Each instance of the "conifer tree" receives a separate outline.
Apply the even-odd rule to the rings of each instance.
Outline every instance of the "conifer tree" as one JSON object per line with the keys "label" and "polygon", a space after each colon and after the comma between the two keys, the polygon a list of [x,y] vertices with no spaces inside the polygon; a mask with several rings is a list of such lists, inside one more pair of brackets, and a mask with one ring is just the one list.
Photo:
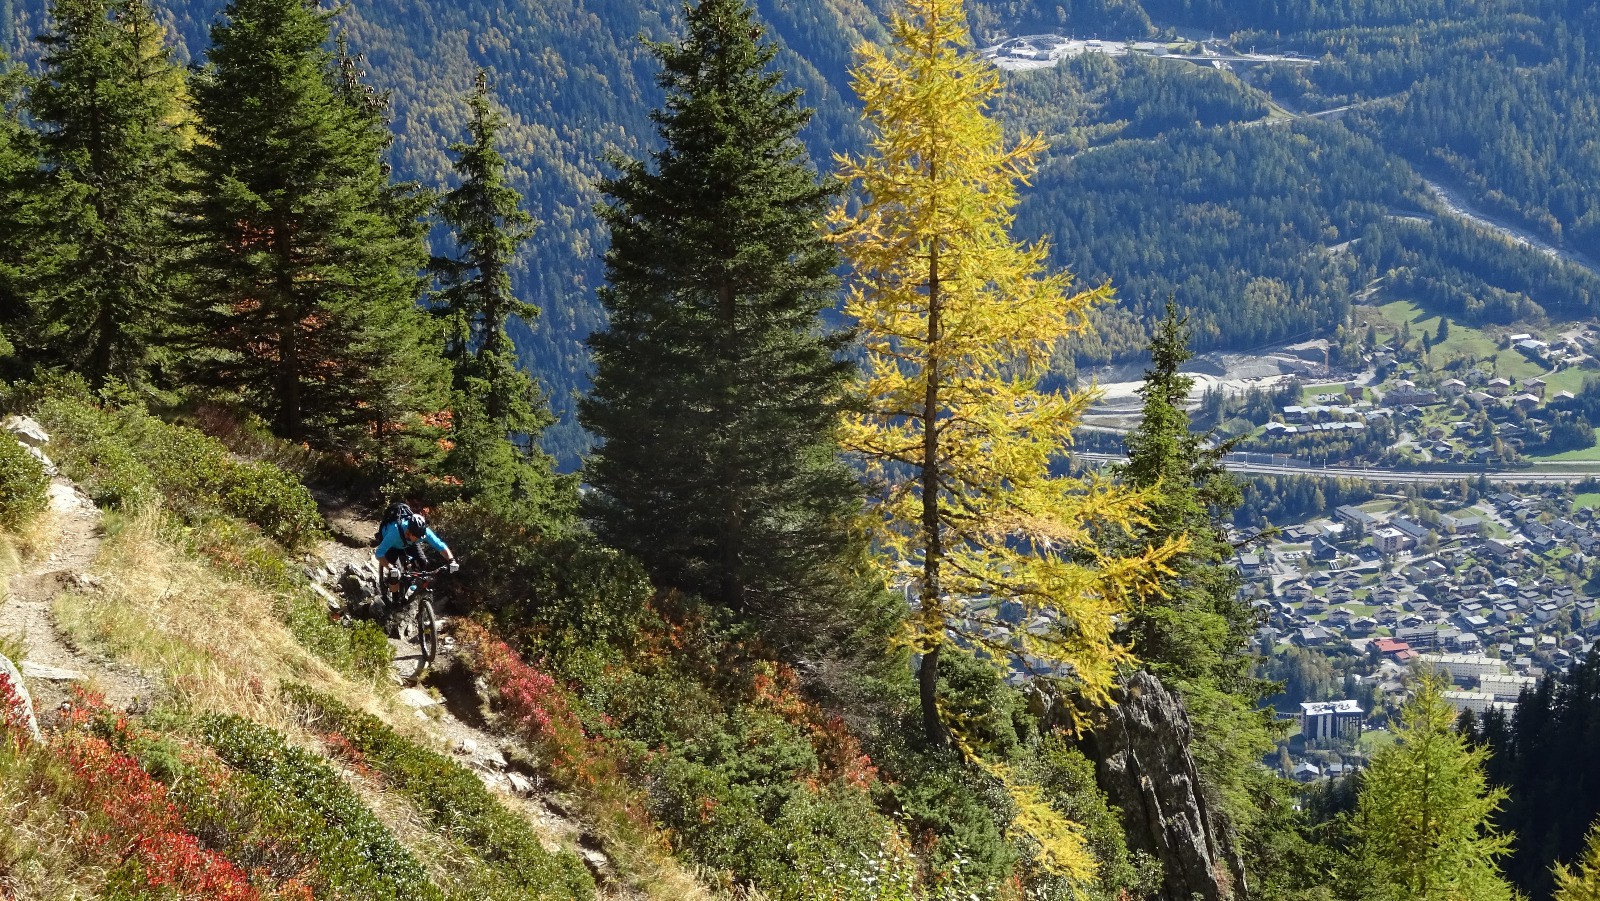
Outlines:
{"label": "conifer tree", "polygon": [[1152,360],[1139,393],[1143,400],[1141,423],[1125,439],[1129,460],[1118,472],[1129,485],[1155,490],[1150,504],[1151,524],[1134,535],[1142,544],[1161,544],[1177,536],[1188,536],[1189,548],[1174,561],[1175,574],[1153,592],[1139,596],[1127,626],[1136,655],[1159,675],[1186,680],[1218,678],[1228,690],[1248,695],[1256,687],[1248,675],[1250,656],[1241,652],[1256,627],[1256,617],[1235,597],[1242,578],[1230,562],[1235,550],[1216,517],[1237,507],[1243,499],[1239,484],[1221,465],[1226,446],[1208,446],[1208,435],[1191,432],[1187,404],[1194,380],[1179,371],[1189,357],[1187,323],[1170,300],[1163,320],[1157,325],[1150,349]]}
{"label": "conifer tree", "polygon": [[189,225],[194,246],[189,288],[192,338],[202,353],[194,372],[200,382],[234,392],[285,437],[391,458],[401,454],[421,412],[440,409],[444,382],[436,331],[419,306],[426,260],[420,216],[428,202],[413,186],[392,184],[384,157],[391,140],[385,125],[386,98],[361,84],[355,58],[328,50],[331,14],[310,0],[234,0],[212,31],[212,48],[193,85],[200,137],[191,154],[195,175]]}
{"label": "conifer tree", "polygon": [[731,610],[763,618],[781,640],[818,628],[855,589],[851,519],[859,513],[859,488],[836,454],[836,406],[850,369],[834,357],[844,338],[821,332],[817,316],[835,300],[837,255],[815,228],[832,192],[820,183],[797,136],[811,114],[770,66],[777,51],[742,0],[706,0],[686,8],[687,32],[681,43],[650,45],[664,68],[658,79],[668,99],[653,115],[663,146],[647,160],[618,161],[620,174],[602,185],[609,202],[600,211],[612,234],[601,297],[610,316],[609,328],[589,338],[596,362],[594,391],[581,405],[582,421],[604,441],[588,465],[589,512],[603,538],[641,558],[658,584],[704,595]]}
{"label": "conifer tree", "polygon": [[[845,305],[867,344],[867,372],[860,411],[846,416],[844,444],[863,458],[876,485],[877,538],[886,573],[912,575],[918,604],[910,642],[921,655],[919,686],[924,733],[935,747],[948,740],[937,688],[940,652],[963,623],[978,625],[961,636],[1003,666],[1020,659],[1048,673],[1066,672],[1088,697],[1103,698],[1127,652],[1114,638],[1116,618],[1126,611],[1131,592],[1157,575],[1174,548],[1157,546],[1133,558],[1111,558],[1090,539],[1094,522],[1129,526],[1141,522],[1145,493],[1052,472],[1090,395],[1041,393],[1036,385],[1060,339],[1087,328],[1087,309],[1110,296],[1107,287],[1069,294],[1067,274],[1042,274],[1046,246],[1020,244],[1009,236],[1018,182],[1025,180],[1042,145],[1036,138],[1006,148],[1000,125],[984,109],[1000,88],[996,71],[972,53],[961,0],[912,0],[890,21],[891,46],[864,48],[854,79],[873,133],[869,156],[844,160],[842,175],[861,188],[859,213],[842,206],[833,218],[856,280]],[[1025,624],[1043,616],[1050,627],[1006,630],[993,600],[1017,603]]]}
{"label": "conifer tree", "polygon": [[27,338],[30,308],[28,302],[32,286],[37,284],[38,236],[50,206],[37,189],[39,157],[37,135],[21,122],[21,96],[28,79],[22,68],[11,64],[0,55],[0,374],[20,374],[20,366],[33,361],[16,355],[17,344],[37,346]]}
{"label": "conifer tree", "polygon": [[1236,552],[1222,525],[1243,500],[1239,483],[1221,465],[1227,445],[1211,443],[1209,435],[1192,433],[1187,406],[1194,380],[1179,370],[1190,357],[1187,321],[1169,299],[1165,318],[1157,324],[1151,346],[1151,364],[1140,392],[1144,402],[1140,424],[1125,438],[1129,460],[1118,472],[1127,485],[1153,491],[1148,524],[1125,535],[1131,553],[1185,539],[1188,548],[1172,560],[1172,574],[1148,590],[1135,591],[1124,631],[1136,658],[1182,694],[1197,730],[1193,749],[1208,787],[1216,794],[1237,833],[1246,836],[1266,804],[1282,802],[1276,784],[1257,762],[1274,747],[1270,710],[1257,709],[1268,685],[1252,676],[1255,660],[1248,650],[1258,619],[1237,595],[1243,580],[1234,562]]}
{"label": "conifer tree", "polygon": [[1592,826],[1587,837],[1582,857],[1573,868],[1559,862],[1554,869],[1555,891],[1554,901],[1600,901],[1600,825]]}
{"label": "conifer tree", "polygon": [[[566,511],[569,493],[553,475],[553,461],[533,444],[541,430],[552,421],[546,401],[531,378],[517,367],[515,352],[505,326],[511,315],[531,324],[539,313],[538,308],[515,297],[510,276],[519,248],[533,233],[533,218],[521,208],[521,197],[505,180],[505,161],[495,145],[506,121],[491,99],[486,73],[480,70],[469,101],[469,141],[452,145],[460,184],[441,199],[438,214],[452,233],[459,254],[435,259],[432,267],[441,285],[434,302],[447,330],[446,356],[452,363],[451,450],[444,467],[462,481],[465,494],[541,520]],[[526,436],[530,444],[525,452],[512,442],[512,435]]]}
{"label": "conifer tree", "polygon": [[183,78],[171,60],[164,33],[145,0],[54,0],[50,13],[53,29],[38,37],[45,50],[42,75],[29,94],[28,110],[41,129],[46,194],[53,209],[36,254],[32,343],[47,363],[70,366],[97,385],[113,375],[128,381],[137,379],[164,336],[171,313],[169,276],[177,244],[171,225],[180,166]]}
{"label": "conifer tree", "polygon": [[1505,790],[1488,786],[1484,770],[1486,751],[1455,730],[1456,714],[1441,695],[1443,686],[1436,676],[1419,682],[1413,699],[1403,708],[1395,744],[1377,753],[1365,774],[1352,824],[1355,842],[1345,883],[1352,896],[1368,901],[1509,901],[1515,894],[1500,874],[1498,861],[1509,852],[1510,839],[1489,821],[1506,796]]}

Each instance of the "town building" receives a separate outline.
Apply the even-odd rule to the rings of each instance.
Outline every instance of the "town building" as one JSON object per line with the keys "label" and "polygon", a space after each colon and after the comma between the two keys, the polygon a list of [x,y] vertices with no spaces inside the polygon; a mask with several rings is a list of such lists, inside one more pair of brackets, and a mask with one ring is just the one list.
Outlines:
{"label": "town building", "polygon": [[1501,706],[1494,694],[1488,692],[1448,690],[1441,692],[1441,697],[1457,711],[1471,711],[1476,714],[1485,712],[1494,707]]}
{"label": "town building", "polygon": [[1336,738],[1353,740],[1361,734],[1365,713],[1354,699],[1323,702],[1302,703],[1300,716],[1301,734],[1309,741],[1320,741]]}
{"label": "town building", "polygon": [[1498,702],[1516,702],[1524,688],[1532,688],[1536,686],[1536,680],[1525,676],[1492,674],[1480,677],[1478,691],[1492,694]]}
{"label": "town building", "polygon": [[1420,655],[1415,665],[1419,667],[1429,667],[1449,674],[1453,681],[1463,684],[1469,684],[1486,676],[1506,674],[1505,666],[1500,660],[1477,654],[1432,653]]}

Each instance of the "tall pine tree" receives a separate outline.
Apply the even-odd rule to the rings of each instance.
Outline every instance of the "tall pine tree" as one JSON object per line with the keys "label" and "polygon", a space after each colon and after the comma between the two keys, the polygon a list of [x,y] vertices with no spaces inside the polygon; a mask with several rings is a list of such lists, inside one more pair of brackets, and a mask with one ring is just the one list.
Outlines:
{"label": "tall pine tree", "polygon": [[[469,140],[452,146],[460,184],[441,199],[438,214],[453,235],[458,254],[434,259],[433,267],[441,286],[434,299],[447,331],[447,356],[452,363],[451,448],[444,467],[462,481],[466,495],[523,517],[548,522],[571,513],[572,492],[566,480],[555,478],[552,458],[537,449],[537,435],[552,421],[545,398],[529,375],[517,368],[515,352],[505,328],[508,319],[515,315],[531,325],[540,310],[513,294],[511,276],[519,248],[533,233],[533,218],[521,208],[521,196],[505,182],[505,161],[495,145],[506,121],[491,99],[486,73],[480,70],[469,101]],[[528,442],[525,449],[514,442],[513,435]]]}
{"label": "tall pine tree", "polygon": [[[1045,245],[1022,245],[1009,236],[1019,181],[1026,180],[1043,145],[1035,138],[1007,147],[1000,123],[985,110],[1000,88],[997,72],[973,53],[961,0],[910,0],[890,24],[891,46],[866,48],[854,80],[873,134],[869,156],[844,163],[843,175],[861,188],[859,211],[844,206],[834,218],[850,265],[858,277],[845,311],[860,326],[868,353],[861,409],[846,417],[845,444],[865,460],[876,485],[877,537],[886,575],[910,577],[919,603],[911,643],[921,654],[919,689],[924,734],[936,746],[947,743],[938,676],[941,651],[957,634],[1003,668],[1023,660],[1049,675],[1067,673],[1088,696],[1103,699],[1127,653],[1113,633],[1134,586],[1152,580],[1175,548],[1159,547],[1130,559],[1105,555],[1089,534],[1094,523],[1129,526],[1142,520],[1142,493],[1059,475],[1054,471],[1090,393],[1065,396],[1039,390],[1039,379],[1059,341],[1086,328],[1089,307],[1108,298],[1107,288],[1071,293],[1068,275],[1044,273]],[[1002,617],[998,601],[1016,603],[1022,614]],[[1011,629],[1017,620],[1049,625]]]}
{"label": "tall pine tree", "polygon": [[857,483],[838,459],[834,433],[838,403],[850,370],[835,357],[844,339],[820,331],[817,316],[834,302],[836,256],[815,227],[829,200],[797,136],[811,114],[770,66],[777,51],[742,0],[707,0],[686,9],[687,34],[680,44],[653,44],[668,100],[653,116],[664,145],[648,161],[620,161],[621,174],[602,185],[609,201],[601,213],[612,234],[602,299],[610,316],[609,329],[590,337],[597,368],[593,392],[581,406],[582,421],[605,441],[588,468],[589,511],[603,538],[641,558],[659,584],[705,595],[728,609],[811,630],[854,589],[852,520],[859,508]]}
{"label": "tall pine tree", "polygon": [[1206,784],[1246,849],[1253,876],[1269,884],[1283,871],[1258,838],[1257,824],[1267,816],[1287,816],[1291,808],[1285,787],[1258,763],[1275,746],[1271,710],[1258,707],[1270,684],[1254,678],[1255,656],[1248,651],[1259,618],[1237,595],[1243,581],[1234,560],[1236,552],[1222,525],[1243,500],[1239,482],[1221,466],[1226,447],[1192,431],[1187,407],[1194,380],[1179,370],[1191,356],[1187,321],[1169,299],[1165,318],[1156,325],[1143,387],[1141,423],[1125,438],[1129,460],[1117,473],[1130,486],[1153,491],[1148,522],[1123,536],[1129,554],[1184,538],[1188,547],[1171,561],[1172,572],[1147,590],[1134,591],[1123,629],[1137,659],[1180,693],[1196,726],[1193,750]]}
{"label": "tall pine tree", "polygon": [[138,379],[165,336],[171,314],[170,272],[177,241],[171,225],[180,165],[183,79],[145,0],[56,0],[51,7],[52,30],[38,37],[45,50],[42,75],[29,95],[28,110],[41,129],[46,193],[53,209],[35,252],[35,309],[29,342],[46,363],[67,366],[86,375],[96,386],[112,375],[130,381]]}
{"label": "tall pine tree", "polygon": [[1430,676],[1417,686],[1415,696],[1403,709],[1395,744],[1379,752],[1364,775],[1355,815],[1351,820],[1353,848],[1344,882],[1347,896],[1365,901],[1511,901],[1515,893],[1500,874],[1498,862],[1509,852],[1510,838],[1495,828],[1490,819],[1505,798],[1505,790],[1489,788],[1484,770],[1485,750],[1473,747],[1455,728],[1456,714],[1442,696],[1442,683]]}
{"label": "tall pine tree", "polygon": [[196,174],[189,223],[194,244],[190,289],[193,338],[201,352],[194,373],[201,382],[230,391],[267,418],[281,436],[373,455],[393,463],[420,412],[438,410],[443,404],[444,371],[435,328],[419,307],[426,259],[420,216],[428,202],[412,186],[392,184],[384,157],[391,139],[385,124],[385,98],[362,85],[352,57],[328,49],[331,14],[311,0],[234,0],[212,31],[212,49],[193,86],[200,135],[191,157]]}
{"label": "tall pine tree", "polygon": [[23,70],[0,57],[0,375],[19,375],[21,366],[31,361],[16,354],[18,344],[29,346],[26,336],[30,310],[27,302],[37,276],[38,236],[49,215],[48,204],[37,189],[39,154],[37,135],[21,121],[22,91],[28,80]]}

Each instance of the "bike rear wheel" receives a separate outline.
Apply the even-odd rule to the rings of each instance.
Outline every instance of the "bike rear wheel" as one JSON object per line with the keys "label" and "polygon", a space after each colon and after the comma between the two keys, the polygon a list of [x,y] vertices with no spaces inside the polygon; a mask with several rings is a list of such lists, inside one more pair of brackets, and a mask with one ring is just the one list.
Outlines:
{"label": "bike rear wheel", "polygon": [[416,620],[417,633],[416,640],[420,653],[425,665],[430,665],[435,661],[438,648],[438,635],[431,595],[423,592],[417,599]]}

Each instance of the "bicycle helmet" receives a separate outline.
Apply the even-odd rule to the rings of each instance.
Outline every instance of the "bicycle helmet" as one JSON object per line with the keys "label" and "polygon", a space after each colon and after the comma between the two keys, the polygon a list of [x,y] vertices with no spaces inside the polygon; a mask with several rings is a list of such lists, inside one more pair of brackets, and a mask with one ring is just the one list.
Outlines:
{"label": "bicycle helmet", "polygon": [[409,535],[413,534],[420,537],[424,535],[428,527],[426,519],[421,513],[412,513],[403,525],[403,530],[405,534]]}

